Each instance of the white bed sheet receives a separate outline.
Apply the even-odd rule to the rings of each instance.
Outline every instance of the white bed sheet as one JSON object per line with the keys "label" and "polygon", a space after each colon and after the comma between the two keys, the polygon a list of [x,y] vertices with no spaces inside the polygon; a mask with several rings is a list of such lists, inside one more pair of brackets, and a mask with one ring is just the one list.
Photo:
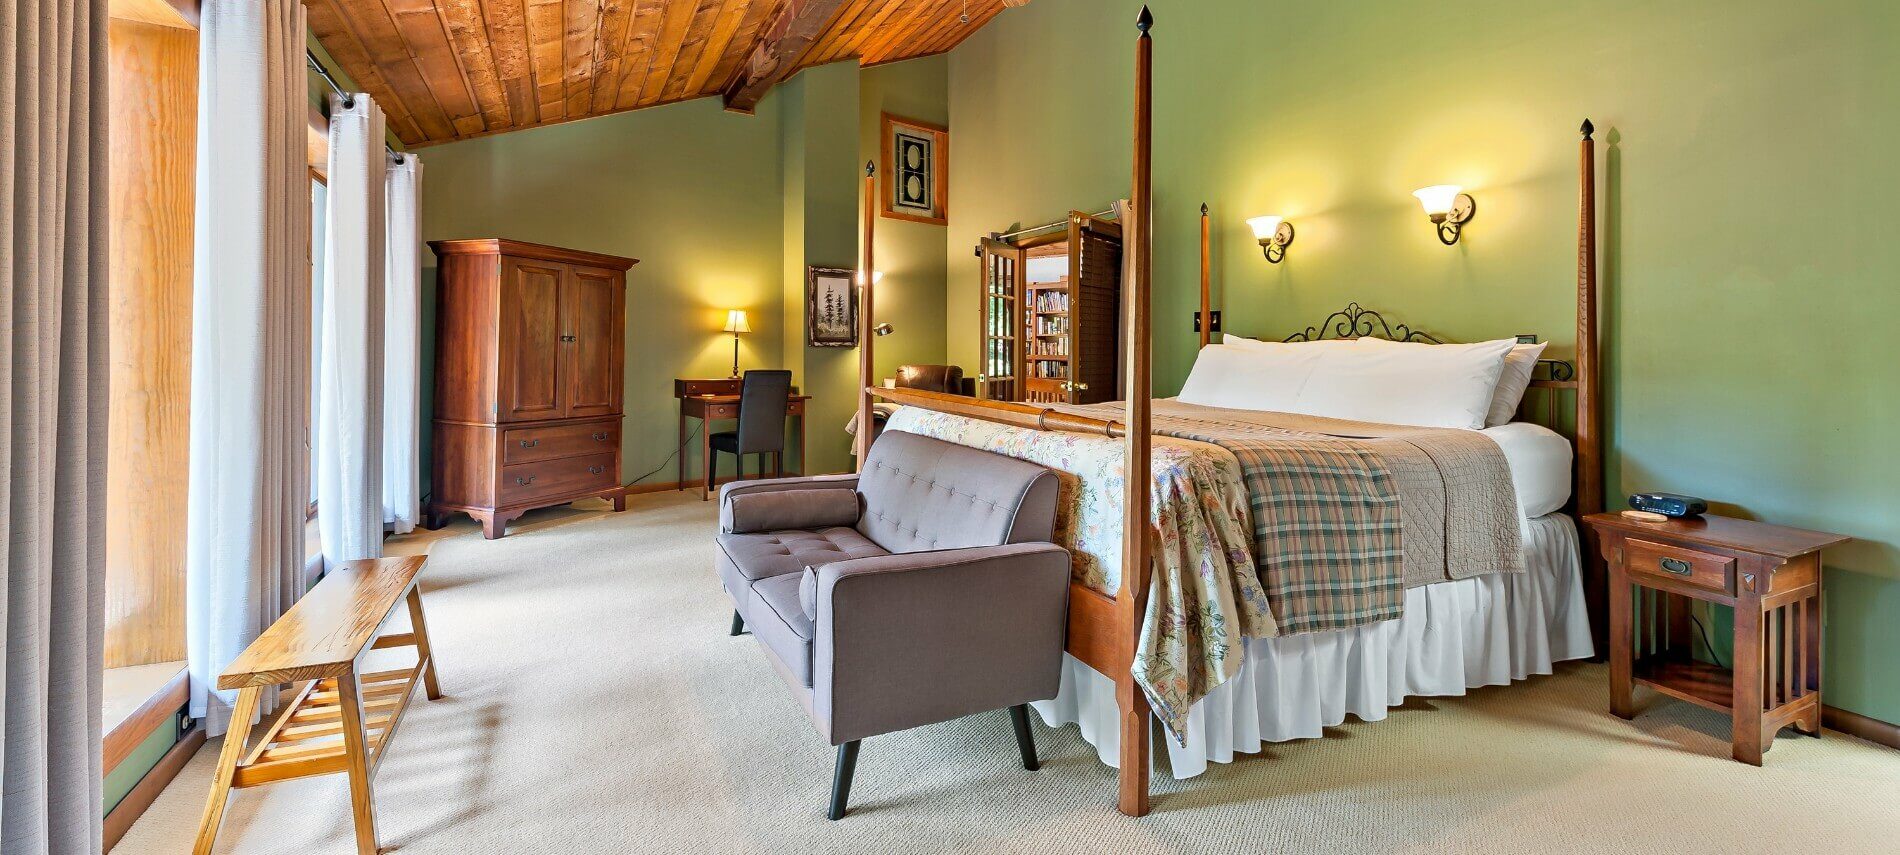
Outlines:
{"label": "white bed sheet", "polygon": [[[1323,728],[1340,724],[1348,714],[1376,722],[1411,696],[1461,696],[1470,688],[1503,684],[1550,672],[1555,662],[1589,657],[1593,651],[1583,596],[1578,533],[1567,515],[1549,514],[1527,520],[1524,546],[1528,573],[1494,574],[1409,589],[1401,618],[1359,628],[1247,641],[1241,673],[1192,707],[1185,746],[1162,736],[1174,778],[1183,779],[1203,773],[1208,762],[1231,762],[1237,754],[1260,752],[1266,743],[1321,736]],[[1032,704],[1051,726],[1075,723],[1106,765],[1118,764],[1118,712],[1113,681],[1066,654],[1057,698]]]}
{"label": "white bed sheet", "polygon": [[1514,422],[1479,431],[1499,445],[1506,459],[1522,515],[1527,519],[1534,519],[1561,509],[1568,500],[1571,492],[1573,451],[1571,443],[1555,431],[1533,423]]}

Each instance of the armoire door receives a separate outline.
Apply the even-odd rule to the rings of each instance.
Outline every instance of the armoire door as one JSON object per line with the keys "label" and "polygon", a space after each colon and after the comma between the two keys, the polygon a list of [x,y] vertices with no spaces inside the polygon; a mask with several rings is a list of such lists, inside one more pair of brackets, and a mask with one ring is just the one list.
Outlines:
{"label": "armoire door", "polygon": [[504,256],[501,267],[498,351],[499,363],[496,420],[506,422],[558,418],[564,415],[561,368],[562,356],[561,294],[566,265]]}
{"label": "armoire door", "polygon": [[1069,221],[1069,276],[1071,283],[1071,379],[1067,387],[1069,404],[1091,404],[1121,399],[1122,348],[1121,311],[1121,231],[1120,224],[1078,211],[1072,212]]}
{"label": "armoire door", "polygon": [[1022,394],[1023,335],[1025,316],[1022,304],[1025,256],[1024,250],[1002,241],[983,239],[979,251],[981,262],[981,341],[978,396],[986,400],[1020,401]]}
{"label": "armoire door", "polygon": [[570,265],[562,296],[563,327],[566,331],[563,352],[567,416],[576,417],[618,414],[621,409],[623,366],[623,279],[618,271]]}

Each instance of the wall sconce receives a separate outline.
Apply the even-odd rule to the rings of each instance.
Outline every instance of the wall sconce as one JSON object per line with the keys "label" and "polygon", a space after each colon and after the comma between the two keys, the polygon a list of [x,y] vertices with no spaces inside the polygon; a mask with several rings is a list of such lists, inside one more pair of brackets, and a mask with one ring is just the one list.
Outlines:
{"label": "wall sconce", "polygon": [[1475,200],[1457,185],[1434,185],[1419,189],[1413,193],[1431,220],[1436,225],[1439,239],[1445,245],[1454,245],[1458,242],[1463,225],[1470,220],[1475,213]]}
{"label": "wall sconce", "polygon": [[[875,285],[880,283],[884,276],[884,271],[874,271],[871,277],[871,284]],[[856,284],[862,287],[865,283],[865,277],[862,271],[858,271],[855,277]]]}
{"label": "wall sconce", "polygon": [[890,335],[894,332],[894,328],[889,322],[880,323],[873,327],[873,332],[876,336],[881,337]]}
{"label": "wall sconce", "polygon": [[1295,232],[1292,225],[1279,216],[1263,216],[1252,218],[1247,221],[1260,245],[1267,260],[1271,263],[1279,263],[1284,257],[1286,249],[1294,239]]}

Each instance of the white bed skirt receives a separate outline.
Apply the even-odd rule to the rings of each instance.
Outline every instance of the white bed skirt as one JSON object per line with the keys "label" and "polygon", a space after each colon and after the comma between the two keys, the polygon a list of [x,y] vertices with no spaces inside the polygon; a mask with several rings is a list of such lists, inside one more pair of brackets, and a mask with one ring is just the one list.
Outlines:
{"label": "white bed skirt", "polygon": [[[1593,650],[1583,595],[1577,530],[1570,517],[1556,512],[1526,522],[1524,543],[1528,572],[1444,582],[1407,590],[1402,617],[1365,627],[1268,639],[1248,639],[1241,672],[1191,708],[1185,747],[1164,736],[1174,778],[1188,778],[1205,772],[1207,761],[1230,762],[1240,753],[1258,753],[1266,743],[1322,736],[1322,728],[1341,724],[1349,713],[1365,721],[1379,721],[1409,696],[1461,696],[1470,688],[1503,684],[1550,672],[1555,662],[1589,657]],[[1105,764],[1117,766],[1119,746],[1114,682],[1066,654],[1058,697],[1032,705],[1052,727],[1074,722]]]}

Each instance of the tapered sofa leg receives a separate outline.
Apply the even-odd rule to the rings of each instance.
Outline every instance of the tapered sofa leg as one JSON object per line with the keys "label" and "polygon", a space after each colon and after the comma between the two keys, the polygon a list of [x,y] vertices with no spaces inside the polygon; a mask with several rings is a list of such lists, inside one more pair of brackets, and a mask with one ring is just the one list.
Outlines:
{"label": "tapered sofa leg", "polygon": [[746,632],[745,627],[744,620],[739,611],[734,610],[729,635],[736,637]]}
{"label": "tapered sofa leg", "polygon": [[837,747],[833,784],[828,819],[835,821],[841,819],[846,812],[852,780],[861,740],[853,740]]}
{"label": "tapered sofa leg", "polygon": [[1010,714],[1023,765],[1026,770],[1034,771],[1039,769],[1039,763],[1028,717],[1028,708],[1025,703],[1010,707]]}

